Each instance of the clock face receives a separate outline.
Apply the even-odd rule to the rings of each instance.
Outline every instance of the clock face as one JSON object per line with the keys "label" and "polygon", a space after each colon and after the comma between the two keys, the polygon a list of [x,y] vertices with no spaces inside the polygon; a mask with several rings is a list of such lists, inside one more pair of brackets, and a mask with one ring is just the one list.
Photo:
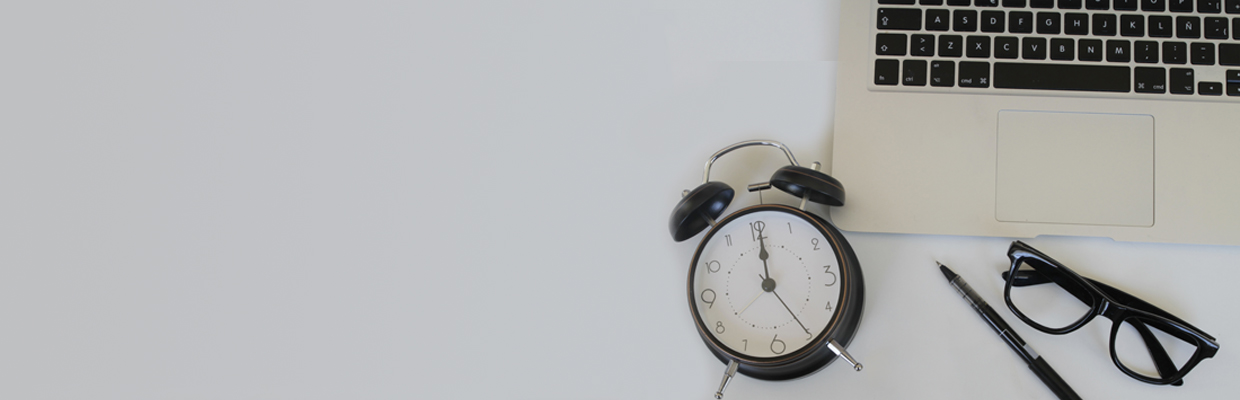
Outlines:
{"label": "clock face", "polygon": [[842,286],[838,258],[830,237],[811,220],[790,211],[781,211],[779,207],[760,206],[740,211],[723,220],[708,235],[695,258],[690,277],[694,313],[702,326],[718,343],[740,356],[750,358],[775,358],[789,355],[814,343],[835,317],[841,298]]}

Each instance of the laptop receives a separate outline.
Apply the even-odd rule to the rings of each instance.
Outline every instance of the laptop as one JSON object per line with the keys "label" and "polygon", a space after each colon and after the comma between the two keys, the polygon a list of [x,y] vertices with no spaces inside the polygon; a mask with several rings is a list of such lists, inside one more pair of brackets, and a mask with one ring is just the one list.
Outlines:
{"label": "laptop", "polygon": [[844,0],[841,7],[839,57],[831,173],[847,187],[848,205],[830,209],[831,220],[843,230],[853,231],[1032,238],[1041,235],[1095,236],[1122,241],[1240,245],[1240,0]]}

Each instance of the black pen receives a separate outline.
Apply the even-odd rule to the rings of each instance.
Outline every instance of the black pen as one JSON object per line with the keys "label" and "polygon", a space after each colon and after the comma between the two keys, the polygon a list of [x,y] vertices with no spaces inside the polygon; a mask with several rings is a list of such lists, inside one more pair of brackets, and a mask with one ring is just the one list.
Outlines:
{"label": "black pen", "polygon": [[1029,367],[1056,395],[1060,399],[1066,400],[1071,399],[1079,400],[1080,398],[1069,386],[1046,362],[1043,358],[1039,355],[1015,333],[987,303],[960,277],[942,264],[936,261],[945,276],[951,284],[973,307],[990,326],[997,333],[1002,337],[1013,350],[1025,360]]}

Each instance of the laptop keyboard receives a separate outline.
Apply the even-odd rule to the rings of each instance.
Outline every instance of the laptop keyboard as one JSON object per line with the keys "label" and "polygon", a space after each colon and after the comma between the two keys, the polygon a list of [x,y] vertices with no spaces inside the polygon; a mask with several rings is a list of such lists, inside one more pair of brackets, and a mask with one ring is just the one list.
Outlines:
{"label": "laptop keyboard", "polygon": [[952,91],[988,93],[1026,93],[1032,90],[1073,91],[1083,93],[1127,93],[1132,97],[1148,97],[1240,101],[1240,0],[876,0],[874,83],[877,87],[908,90],[947,89]]}

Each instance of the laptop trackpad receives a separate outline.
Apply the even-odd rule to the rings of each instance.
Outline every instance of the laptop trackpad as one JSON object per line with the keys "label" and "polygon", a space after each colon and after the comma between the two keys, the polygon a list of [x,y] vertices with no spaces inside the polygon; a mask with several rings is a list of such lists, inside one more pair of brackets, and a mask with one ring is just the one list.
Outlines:
{"label": "laptop trackpad", "polygon": [[1152,226],[1154,222],[1154,138],[1153,116],[1148,115],[1129,115],[1017,111],[1003,110],[998,114],[996,205],[996,219],[1000,221],[1129,226]]}

